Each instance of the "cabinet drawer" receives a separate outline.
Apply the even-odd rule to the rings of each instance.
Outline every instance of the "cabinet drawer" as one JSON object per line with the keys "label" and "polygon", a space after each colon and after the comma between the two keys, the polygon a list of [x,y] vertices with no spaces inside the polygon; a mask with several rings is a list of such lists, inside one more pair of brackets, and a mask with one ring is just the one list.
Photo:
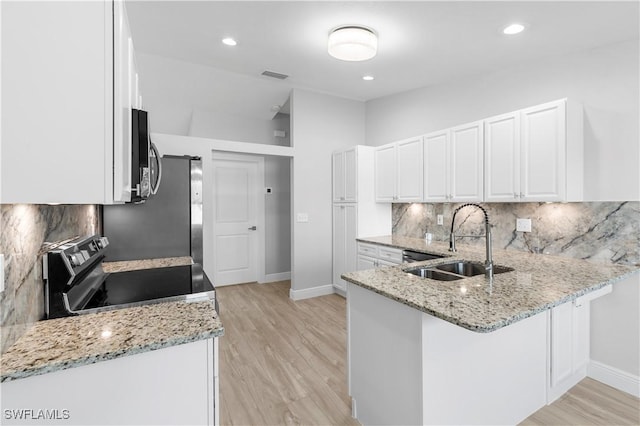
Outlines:
{"label": "cabinet drawer", "polygon": [[373,257],[378,257],[378,247],[374,245],[363,243],[358,243],[358,253],[361,254]]}
{"label": "cabinet drawer", "polygon": [[402,263],[402,250],[392,248],[384,247],[380,247],[378,253],[378,257],[382,260],[396,264]]}

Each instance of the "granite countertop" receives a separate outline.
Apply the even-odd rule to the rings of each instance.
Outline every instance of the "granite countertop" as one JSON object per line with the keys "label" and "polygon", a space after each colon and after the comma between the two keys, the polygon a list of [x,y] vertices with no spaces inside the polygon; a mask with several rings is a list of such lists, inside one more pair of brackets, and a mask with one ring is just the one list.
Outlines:
{"label": "granite countertop", "polygon": [[[89,364],[199,340],[222,336],[224,329],[212,300],[201,301],[196,300],[159,303],[37,322],[0,357],[0,382],[8,381]],[[193,265],[192,257],[175,257],[171,258],[151,259],[103,263],[103,271],[113,273],[137,270],[188,265]]]}
{"label": "granite countertop", "polygon": [[110,262],[103,262],[102,265],[104,272],[113,273],[137,270],[158,268],[179,266],[192,265],[193,261],[191,257],[186,256],[184,257],[176,257],[153,259],[134,260]]}
{"label": "granite countertop", "polygon": [[221,336],[224,334],[224,329],[216,311],[213,301],[202,301],[186,302],[182,301],[155,304],[37,322],[13,345],[1,357],[0,382],[8,381],[94,363],[199,340]]}
{"label": "granite countertop", "polygon": [[448,243],[435,241],[428,243],[424,239],[390,236],[357,239],[359,241],[447,256],[446,258],[343,274],[342,278],[349,282],[365,288],[439,318],[476,332],[490,332],[584,295],[640,271],[637,267],[592,262],[547,255],[526,253],[514,251],[494,250],[493,255],[494,265],[512,267],[514,271],[495,275],[491,286],[483,274],[454,281],[439,281],[417,277],[404,271],[424,266],[433,266],[457,260],[485,262],[485,248],[457,243],[458,252],[454,253],[448,252]]}

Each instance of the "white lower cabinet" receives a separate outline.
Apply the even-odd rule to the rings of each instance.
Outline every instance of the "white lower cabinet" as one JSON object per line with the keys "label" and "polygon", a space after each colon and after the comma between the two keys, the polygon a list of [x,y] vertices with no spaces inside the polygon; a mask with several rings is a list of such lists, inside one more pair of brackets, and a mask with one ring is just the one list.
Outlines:
{"label": "white lower cabinet", "polygon": [[387,266],[394,266],[402,263],[402,251],[403,250],[369,243],[358,242],[357,270],[364,270]]}
{"label": "white lower cabinet", "polygon": [[[2,394],[0,402],[3,419],[2,424],[37,424],[84,425],[110,424],[115,425],[148,424],[187,425],[219,425],[219,407],[217,342],[216,338],[188,343],[82,366],[2,383],[0,387]],[[20,410],[24,413],[28,408],[32,410],[31,417],[39,415],[38,410],[48,410],[49,414],[56,417],[29,421],[19,420]]]}
{"label": "white lower cabinet", "polygon": [[549,371],[547,395],[548,403],[552,402],[558,398],[586,377],[590,354],[590,301],[602,296],[611,292],[613,286],[609,285],[601,289],[551,309],[550,318]]}

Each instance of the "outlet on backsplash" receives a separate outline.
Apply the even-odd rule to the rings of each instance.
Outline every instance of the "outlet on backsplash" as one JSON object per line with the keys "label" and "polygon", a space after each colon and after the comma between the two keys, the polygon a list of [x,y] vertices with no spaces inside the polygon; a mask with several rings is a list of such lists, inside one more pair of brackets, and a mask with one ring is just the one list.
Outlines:
{"label": "outlet on backsplash", "polygon": [[531,232],[531,219],[526,218],[528,219],[517,218],[516,223],[516,231],[519,232]]}
{"label": "outlet on backsplash", "polygon": [[441,225],[442,227],[443,223],[443,216],[442,214],[438,214],[437,217],[437,225]]}

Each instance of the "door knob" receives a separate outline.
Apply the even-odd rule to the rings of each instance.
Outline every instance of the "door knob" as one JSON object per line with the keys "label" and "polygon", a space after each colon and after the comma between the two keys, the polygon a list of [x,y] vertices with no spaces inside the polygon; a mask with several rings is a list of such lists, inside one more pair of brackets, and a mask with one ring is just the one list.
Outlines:
{"label": "door knob", "polygon": [[249,227],[248,230],[255,230],[253,231],[257,230],[257,227],[256,226],[251,226],[253,227]]}

